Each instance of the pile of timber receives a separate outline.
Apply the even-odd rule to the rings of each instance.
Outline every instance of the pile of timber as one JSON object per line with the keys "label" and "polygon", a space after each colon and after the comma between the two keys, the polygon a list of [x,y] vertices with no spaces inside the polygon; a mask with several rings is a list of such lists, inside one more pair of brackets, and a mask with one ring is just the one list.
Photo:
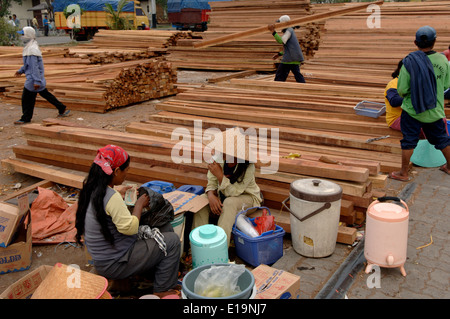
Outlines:
{"label": "pile of timber", "polygon": [[114,63],[140,59],[147,59],[160,56],[167,54],[167,47],[174,45],[181,39],[191,39],[193,34],[189,31],[142,30],[111,30],[101,29],[94,37],[90,43],[84,44],[69,48],[68,56],[87,58],[92,63],[97,64]]}
{"label": "pile of timber", "polygon": [[[228,43],[199,49],[193,48],[196,43],[207,41],[263,25],[273,24],[281,15],[289,14],[291,19],[305,16],[310,14],[310,0],[280,0],[262,1],[240,0],[238,1],[225,1],[211,2],[210,22],[207,31],[195,34],[195,39],[179,40],[176,44],[169,47],[169,60],[180,69],[196,69],[234,71],[252,70],[259,71],[274,71],[279,60],[273,60],[273,56],[282,50],[282,46],[277,43],[269,31],[264,34],[235,40]],[[318,48],[320,35],[320,25],[315,22],[294,30],[302,48],[304,56],[307,60],[312,57]]]}
{"label": "pile of timber", "polygon": [[[450,19],[450,3],[446,1],[434,1],[425,3],[409,2],[385,2],[381,7],[381,13],[380,28],[369,28],[367,22],[370,13],[363,11],[354,12],[341,17],[335,17],[327,20],[321,35],[320,49],[316,53],[313,59],[307,60],[302,68],[304,76],[309,83],[328,83],[361,85],[365,87],[377,87],[384,88],[391,78],[391,73],[396,69],[398,62],[411,52],[418,49],[414,44],[415,34],[420,26],[430,25],[437,30],[437,39],[434,50],[441,52],[448,48],[450,41],[449,31],[450,27],[446,22]],[[325,12],[348,6],[348,4],[337,4],[335,5],[312,5],[312,11],[317,12]]]}
{"label": "pile of timber", "polygon": [[[0,92],[5,91],[5,88],[14,86],[17,81],[24,83],[13,76],[19,69],[23,66],[22,47],[4,46],[0,46]],[[41,50],[44,61],[47,63],[46,68],[46,75],[49,75],[57,73],[67,73],[74,69],[84,68],[88,62],[78,58],[73,58],[61,60],[68,52],[68,48],[50,47],[42,47]]]}
{"label": "pile of timber", "polygon": [[[69,108],[75,110],[103,113],[112,109],[176,94],[177,90],[177,72],[163,57],[151,59],[138,60],[102,65],[92,65],[87,59],[63,57],[67,50],[58,51],[58,57],[43,56],[46,71],[47,89]],[[5,74],[8,85],[5,89],[3,100],[12,103],[20,105],[21,98],[25,77],[14,78],[14,72],[20,68],[22,62],[21,58],[16,58],[17,68],[1,72]],[[35,106],[41,107],[54,108],[44,99],[38,95]],[[1,56],[0,61],[4,61]]]}
{"label": "pile of timber", "polygon": [[[168,124],[155,118],[150,121],[138,123],[130,123],[126,133],[89,127],[79,127],[69,122],[52,119],[43,122],[53,125],[29,124],[22,127],[27,145],[14,146],[15,159],[2,160],[2,165],[15,171],[69,186],[81,188],[83,179],[88,171],[98,148],[110,143],[124,147],[133,159],[127,177],[129,181],[140,183],[156,180],[172,182],[178,187],[185,184],[190,184],[206,186],[207,164],[203,161],[197,164],[194,160],[195,152],[202,152],[203,148],[193,127],[185,126],[186,130],[181,138],[190,138],[192,149],[191,154],[182,154],[186,161],[175,163],[172,157],[174,148],[180,141],[172,137],[173,130],[182,126]],[[364,219],[364,211],[372,200],[374,184],[380,186],[384,183],[378,162],[373,160],[356,160],[341,156],[324,156],[319,153],[298,151],[288,140],[282,147],[279,158],[279,170],[274,174],[263,174],[258,167],[256,177],[265,199],[265,205],[272,209],[277,218],[277,222],[289,228],[289,214],[281,209],[281,202],[289,196],[289,184],[298,178],[319,177],[338,183],[343,189],[341,221],[351,224]],[[294,149],[301,154],[300,158],[290,159],[283,156]],[[236,124],[223,122],[229,128]],[[201,135],[208,134],[202,130]]]}

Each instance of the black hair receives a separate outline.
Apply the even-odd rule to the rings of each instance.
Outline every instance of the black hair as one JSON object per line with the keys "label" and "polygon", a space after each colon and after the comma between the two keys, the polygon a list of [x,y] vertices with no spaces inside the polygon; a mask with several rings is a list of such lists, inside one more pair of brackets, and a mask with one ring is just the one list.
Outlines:
{"label": "black hair", "polygon": [[398,77],[402,66],[403,66],[403,59],[399,61],[397,67],[395,71],[391,74],[392,78],[394,78]]}
{"label": "black hair", "polygon": [[424,39],[419,40],[421,41],[416,41],[416,45],[421,49],[424,49],[429,48],[434,46],[436,40],[435,39],[431,41]]}
{"label": "black hair", "polygon": [[[99,165],[92,163],[89,173],[83,183],[83,187],[80,192],[76,214],[76,219],[75,226],[77,230],[76,239],[77,243],[82,245],[81,238],[85,230],[85,221],[87,209],[91,201],[95,212],[97,220],[101,226],[101,231],[105,239],[112,244],[114,244],[114,239],[107,225],[107,215],[104,206],[104,199],[108,186],[113,178],[113,174],[109,175],[106,174]],[[118,168],[123,171],[128,167],[130,162],[130,157],[129,155],[127,161]]]}
{"label": "black hair", "polygon": [[[247,169],[250,163],[248,162],[250,161],[246,161],[243,163],[237,163],[237,166],[231,176],[229,176],[230,183],[233,184],[237,181],[241,183],[245,175]],[[225,160],[224,167],[227,165]]]}

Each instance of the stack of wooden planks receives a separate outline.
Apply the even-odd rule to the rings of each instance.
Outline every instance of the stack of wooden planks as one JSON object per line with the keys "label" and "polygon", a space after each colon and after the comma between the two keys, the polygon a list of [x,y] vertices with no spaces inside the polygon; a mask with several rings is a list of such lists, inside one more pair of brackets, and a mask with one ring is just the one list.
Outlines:
{"label": "stack of wooden planks", "polygon": [[[277,43],[269,31],[260,35],[236,40],[228,43],[200,49],[192,48],[196,43],[213,39],[258,26],[272,24],[282,15],[287,14],[293,18],[297,18],[310,14],[310,0],[281,0],[261,1],[240,0],[238,1],[225,1],[211,2],[210,22],[208,26],[208,31],[195,34],[196,38],[177,41],[175,45],[169,47],[169,60],[180,69],[194,69],[240,71],[244,70],[267,71],[275,71],[275,64],[279,60],[273,60],[273,56],[282,50],[282,46]],[[320,25],[314,23],[295,30],[298,39],[306,59],[311,58],[318,47],[320,35]]]}
{"label": "stack of wooden planks", "polygon": [[91,42],[73,47],[69,48],[69,56],[85,58],[89,59],[91,63],[100,64],[121,62],[139,59],[145,59],[165,55],[169,46],[175,45],[181,39],[191,39],[193,34],[189,31],[141,30],[110,30],[102,29],[96,34]]}
{"label": "stack of wooden planks", "polygon": [[[289,197],[290,183],[297,179],[311,177],[333,181],[342,187],[341,221],[347,224],[360,223],[368,206],[386,187],[387,173],[399,169],[401,164],[400,133],[387,127],[384,116],[377,119],[355,115],[353,107],[362,100],[383,102],[384,88],[400,55],[409,50],[405,44],[413,39],[416,26],[407,22],[415,19],[425,24],[413,4],[384,4],[388,9],[381,30],[368,29],[366,23],[368,13],[360,12],[341,18],[327,20],[322,36],[323,41],[319,50],[302,68],[307,80],[306,84],[273,82],[273,75],[256,79],[232,79],[201,87],[183,87],[176,97],[158,103],[157,108],[160,112],[151,116],[150,120],[130,123],[125,133],[86,127],[77,127],[65,121],[49,121],[50,126],[31,124],[23,127],[28,145],[14,147],[15,159],[4,160],[3,164],[17,171],[79,188],[98,148],[110,143],[122,146],[129,152],[133,160],[129,175],[130,181],[145,182],[152,180],[164,180],[179,186],[185,184],[206,185],[207,164],[203,161],[195,162],[195,151],[202,152],[200,140],[209,136],[207,129],[216,128],[223,130],[236,126],[261,132],[266,129],[270,138],[278,132],[279,150],[273,153],[269,147],[268,154],[278,158],[278,172],[264,175],[262,169],[268,164],[260,161],[256,175],[267,205],[276,216],[277,223],[289,227],[289,214],[281,209],[281,202]],[[213,68],[229,67],[235,63],[227,59],[236,54],[235,43],[231,42],[208,54],[213,56],[214,64],[206,59],[209,51],[204,50],[205,68],[209,65]],[[177,162],[173,161],[173,151],[181,140],[187,141],[191,152],[183,155],[186,161]],[[439,10],[446,18],[447,6],[442,0],[439,6],[429,6]],[[195,39],[180,39],[177,47],[190,46]],[[385,58],[386,50],[383,43],[392,48],[398,43],[399,49],[392,49],[392,57]],[[98,87],[104,82],[99,75],[89,83]],[[328,10],[337,6],[313,6],[314,11]],[[233,1],[236,6],[260,1]],[[246,43],[257,53],[256,40]],[[398,35],[391,32],[397,24],[402,31]],[[388,138],[372,142],[369,139],[388,135]],[[439,34],[445,32],[445,24],[437,28]],[[184,54],[187,62],[191,58],[187,48]],[[440,14],[430,14],[435,19],[440,19]],[[227,52],[228,57],[224,58],[219,51]],[[282,0],[266,2],[269,6]]]}
{"label": "stack of wooden planks", "polygon": [[[177,73],[170,63],[166,61],[164,57],[158,58],[138,60],[102,65],[92,65],[88,60],[80,58],[64,57],[68,50],[47,49],[49,53],[44,55],[44,59],[47,88],[63,103],[71,109],[76,110],[103,113],[114,108],[121,107],[149,100],[177,94]],[[14,78],[14,73],[23,65],[21,55],[21,48],[17,48],[17,56],[13,62],[9,57],[9,69],[1,72],[0,76],[5,78],[5,90],[3,100],[20,105],[25,76]],[[36,107],[54,107],[41,97],[37,96]],[[0,61],[4,61],[1,55]]]}
{"label": "stack of wooden planks", "polygon": [[[302,68],[305,77],[309,83],[334,83],[358,85],[384,88],[391,78],[391,74],[397,66],[398,62],[411,52],[418,49],[414,44],[416,30],[422,26],[429,25],[435,28],[437,32],[437,41],[434,49],[439,53],[446,49],[450,43],[450,28],[446,22],[450,19],[450,3],[446,1],[434,1],[432,2],[386,2],[381,6],[379,27],[371,27],[375,21],[368,19],[370,13],[361,11],[326,20],[321,37],[320,49],[315,55],[313,59],[308,60]],[[317,12],[325,12],[329,10],[348,6],[348,4],[338,4],[334,5],[312,5],[312,11]]]}
{"label": "stack of wooden planks", "polygon": [[[16,171],[75,187],[81,187],[82,181],[92,162],[98,148],[110,143],[124,147],[133,158],[127,179],[131,181],[142,183],[153,180],[161,180],[174,183],[177,187],[186,184],[190,184],[206,186],[207,165],[204,161],[194,162],[195,152],[202,152],[203,148],[199,138],[206,138],[208,134],[205,130],[212,125],[205,116],[202,128],[198,131],[191,125],[193,117],[182,114],[178,119],[183,121],[176,124],[169,124],[176,116],[167,116],[165,121],[163,112],[148,121],[130,124],[127,128],[127,133],[89,127],[79,127],[69,122],[52,119],[43,122],[53,125],[30,124],[22,127],[28,145],[14,146],[15,159],[2,160],[3,165]],[[366,209],[372,200],[372,191],[374,186],[383,187],[386,175],[380,175],[381,168],[378,161],[371,159],[355,159],[338,153],[326,155],[320,148],[315,149],[313,144],[310,149],[307,144],[281,138],[279,154],[269,154],[275,156],[271,159],[278,161],[278,171],[273,174],[263,174],[263,170],[257,169],[257,182],[263,193],[265,200],[265,205],[273,209],[273,213],[277,215],[277,222],[289,226],[289,214],[281,209],[281,202],[289,196],[289,184],[299,178],[320,178],[336,182],[343,188],[342,220],[349,224],[357,222],[357,211]],[[174,149],[182,139],[189,142],[191,153],[183,153],[184,162],[173,161]],[[217,119],[218,125],[213,122],[214,127],[223,128],[239,125],[245,128],[248,124],[242,121],[226,121]],[[183,128],[185,133],[174,138],[171,134]],[[293,152],[299,153],[299,158],[285,157]],[[258,126],[251,122],[252,127],[259,129],[266,126]],[[263,168],[265,163],[257,163],[258,167]]]}

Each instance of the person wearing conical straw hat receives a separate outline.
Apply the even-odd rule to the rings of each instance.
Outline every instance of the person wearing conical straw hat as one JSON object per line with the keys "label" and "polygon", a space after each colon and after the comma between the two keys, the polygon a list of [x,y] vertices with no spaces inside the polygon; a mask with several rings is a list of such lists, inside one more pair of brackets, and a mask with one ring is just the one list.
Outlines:
{"label": "person wearing conical straw hat", "polygon": [[230,238],[232,229],[237,213],[243,209],[260,206],[262,202],[261,193],[255,179],[255,171],[256,153],[250,142],[250,136],[243,134],[241,128],[234,128],[215,135],[213,142],[207,145],[214,153],[214,159],[208,164],[207,183],[204,196],[208,198],[209,204],[199,211],[194,214],[193,229],[200,226],[210,223],[210,214],[214,216],[218,217],[217,225],[223,229],[227,235],[228,247],[230,244]]}
{"label": "person wearing conical straw hat", "polygon": [[174,231],[170,222],[158,228],[152,228],[149,238],[141,236],[140,221],[143,209],[149,205],[150,199],[147,193],[138,198],[131,214],[123,199],[127,187],[120,187],[119,191],[113,188],[122,184],[127,176],[130,163],[130,157],[127,152],[118,146],[108,145],[99,149],[81,190],[76,215],[76,241],[82,245],[82,239],[94,261],[94,265],[98,274],[112,280],[128,278],[137,275],[154,275],[153,293],[161,297],[176,293],[178,279],[179,261],[181,245],[179,237]]}

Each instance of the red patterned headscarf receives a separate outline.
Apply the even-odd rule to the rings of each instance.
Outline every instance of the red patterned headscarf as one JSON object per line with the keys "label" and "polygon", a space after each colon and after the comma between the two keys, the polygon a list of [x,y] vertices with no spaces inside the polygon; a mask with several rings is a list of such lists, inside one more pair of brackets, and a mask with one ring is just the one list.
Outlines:
{"label": "red patterned headscarf", "polygon": [[114,169],[120,166],[126,162],[128,158],[128,154],[125,150],[118,146],[112,145],[108,145],[98,150],[96,158],[94,159],[94,163],[100,166],[104,172],[108,175],[112,174]]}

